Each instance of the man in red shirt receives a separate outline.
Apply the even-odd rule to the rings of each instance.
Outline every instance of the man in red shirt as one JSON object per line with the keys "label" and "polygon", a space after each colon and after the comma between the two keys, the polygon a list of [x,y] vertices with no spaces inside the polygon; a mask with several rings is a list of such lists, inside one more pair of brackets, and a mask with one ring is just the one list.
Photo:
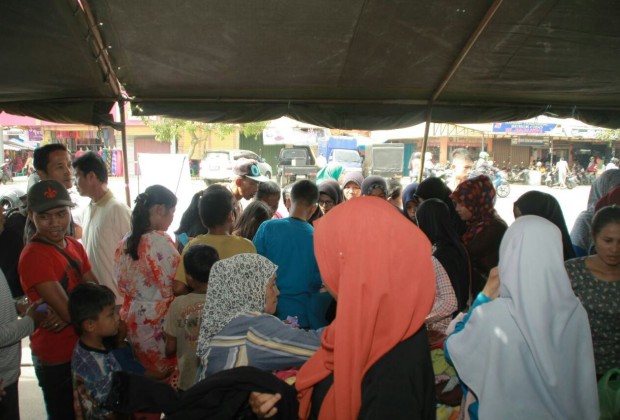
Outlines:
{"label": "man in red shirt", "polygon": [[73,205],[68,192],[60,182],[52,180],[43,180],[32,186],[28,193],[28,216],[35,226],[36,231],[31,241],[21,253],[18,268],[23,290],[32,302],[41,300],[45,303],[41,306],[49,315],[31,336],[31,347],[36,374],[42,390],[49,419],[74,419],[71,367],[70,363],[77,336],[71,322],[68,310],[68,292],[79,283],[90,282],[97,282],[85,251],[79,241],[65,234],[71,219],[70,209]]}

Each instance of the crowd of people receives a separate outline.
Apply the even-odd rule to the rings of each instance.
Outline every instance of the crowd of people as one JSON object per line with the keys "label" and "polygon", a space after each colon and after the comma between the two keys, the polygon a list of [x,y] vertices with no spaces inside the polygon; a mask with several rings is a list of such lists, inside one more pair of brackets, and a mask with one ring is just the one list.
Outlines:
{"label": "crowd of people", "polygon": [[[154,418],[238,418],[247,413],[263,418],[340,419],[528,418],[597,419],[600,415],[596,380],[620,364],[620,169],[607,170],[593,183],[587,207],[569,231],[556,198],[535,190],[522,195],[514,204],[515,222],[510,226],[494,211],[496,192],[488,176],[474,172],[476,165],[464,148],[452,153],[453,186],[433,177],[403,187],[401,182],[330,167],[317,182],[301,180],[282,188],[262,176],[255,161],[241,159],[234,168],[235,177],[229,185],[212,185],[194,195],[172,239],[168,234],[178,203],[174,193],[161,185],[150,186],[137,196],[132,210],[115,198],[108,188],[106,164],[96,153],[86,153],[73,161],[63,145],[53,144],[36,149],[33,164],[41,180],[29,187],[25,207],[7,217],[0,213],[0,253],[14,256],[0,260],[0,378],[0,418],[19,419],[18,384],[22,337],[29,336],[35,369],[49,419]],[[68,190],[73,186],[92,201],[78,218]]]}

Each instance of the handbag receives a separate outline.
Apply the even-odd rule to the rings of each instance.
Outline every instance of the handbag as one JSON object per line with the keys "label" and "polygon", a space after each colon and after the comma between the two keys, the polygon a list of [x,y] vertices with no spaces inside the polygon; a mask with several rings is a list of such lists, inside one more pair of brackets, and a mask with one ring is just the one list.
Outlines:
{"label": "handbag", "polygon": [[620,419],[620,368],[610,368],[598,382],[598,389],[600,409],[600,420],[609,420]]}

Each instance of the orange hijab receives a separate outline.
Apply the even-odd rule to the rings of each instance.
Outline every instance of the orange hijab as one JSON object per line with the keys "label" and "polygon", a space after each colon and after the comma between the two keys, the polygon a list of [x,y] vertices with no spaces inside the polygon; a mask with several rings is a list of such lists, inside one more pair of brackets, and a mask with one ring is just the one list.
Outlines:
{"label": "orange hijab", "polygon": [[334,372],[334,381],[321,406],[319,419],[356,419],[361,406],[361,385],[365,374],[380,358],[402,341],[412,336],[422,327],[434,301],[435,280],[431,257],[431,246],[425,235],[386,201],[376,197],[361,197],[337,206],[318,222],[314,234],[315,255],[324,283],[337,296],[338,302],[336,318],[324,331],[320,348],[310,360],[303,365],[297,377],[296,386],[300,403],[299,418],[308,419],[313,386]]}

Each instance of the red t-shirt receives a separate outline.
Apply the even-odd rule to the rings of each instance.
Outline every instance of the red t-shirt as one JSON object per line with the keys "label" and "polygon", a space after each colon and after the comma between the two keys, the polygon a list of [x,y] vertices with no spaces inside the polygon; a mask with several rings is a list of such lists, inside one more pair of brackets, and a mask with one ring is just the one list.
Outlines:
{"label": "red t-shirt", "polygon": [[[81,281],[81,275],[53,245],[36,242],[30,242],[23,250],[20,256],[18,270],[22,287],[32,303],[40,298],[34,286],[42,282],[68,280],[66,289],[67,293]],[[31,348],[35,356],[45,363],[62,363],[69,362],[78,337],[75,330],[71,325],[57,333],[53,333],[41,327],[37,328],[31,337]],[[71,258],[80,264],[82,274],[87,273],[92,269],[86,253],[82,245],[72,237],[65,236],[67,246],[63,249]]]}

